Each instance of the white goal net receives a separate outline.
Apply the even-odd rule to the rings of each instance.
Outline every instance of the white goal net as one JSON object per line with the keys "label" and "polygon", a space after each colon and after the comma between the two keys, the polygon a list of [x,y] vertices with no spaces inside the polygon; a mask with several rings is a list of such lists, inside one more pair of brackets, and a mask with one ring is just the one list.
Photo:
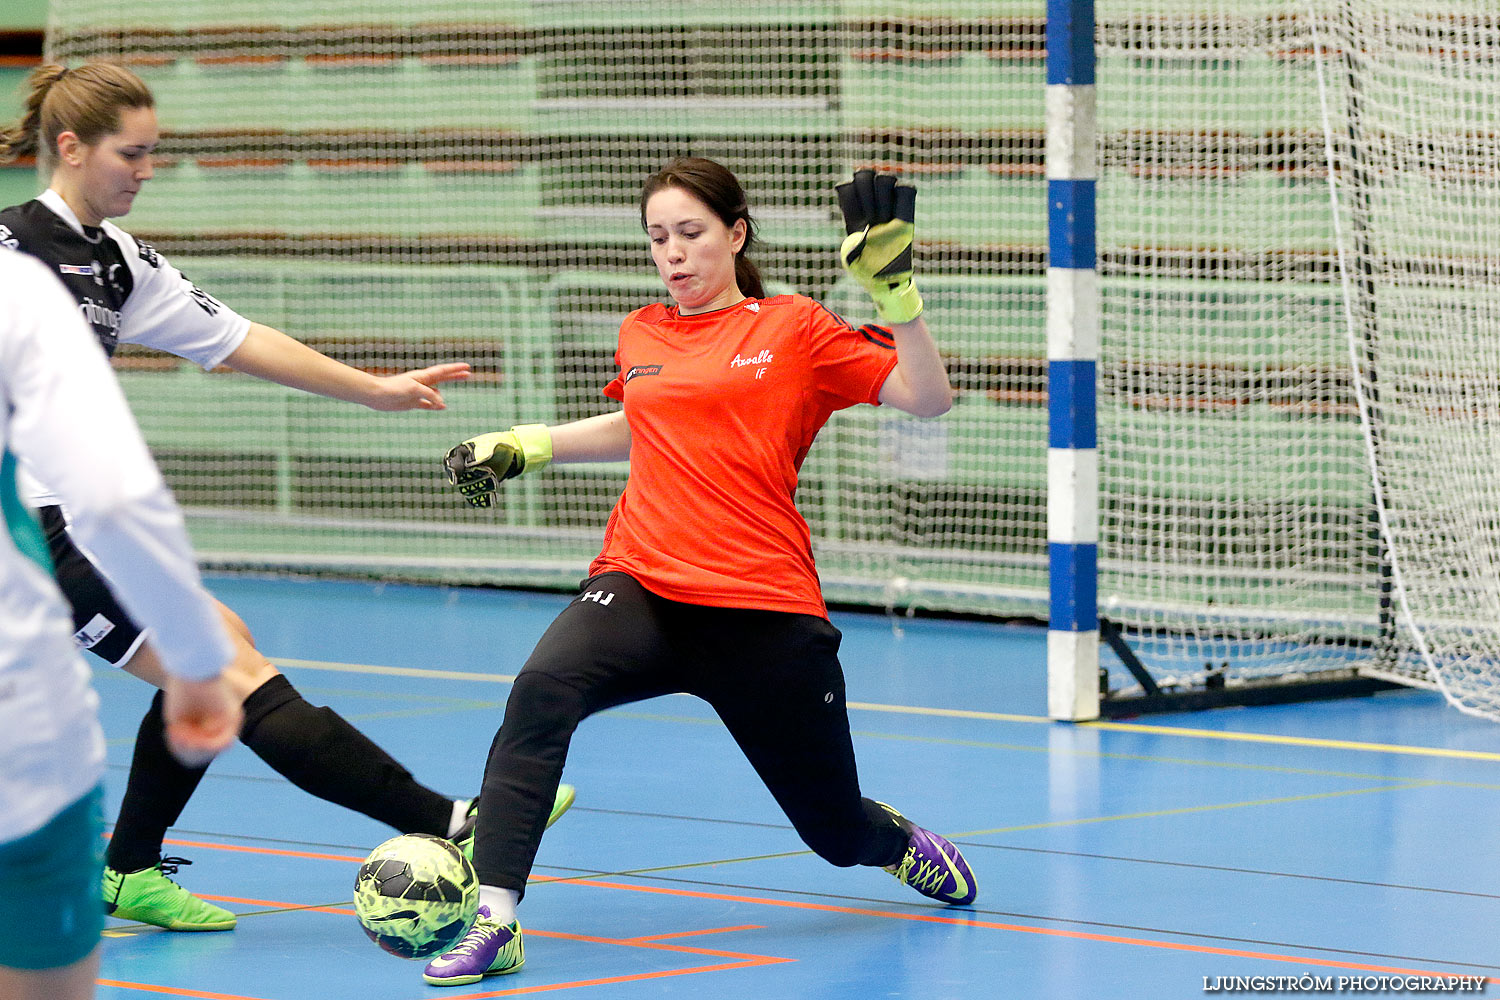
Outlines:
{"label": "white goal net", "polygon": [[1344,670],[1439,686],[1460,708],[1500,714],[1500,422],[1500,203],[1500,4],[1435,0],[1200,1],[1099,4],[1100,240],[1104,326],[1100,383],[1101,615],[1119,622],[1154,674],[1197,681],[1226,667],[1229,682]]}

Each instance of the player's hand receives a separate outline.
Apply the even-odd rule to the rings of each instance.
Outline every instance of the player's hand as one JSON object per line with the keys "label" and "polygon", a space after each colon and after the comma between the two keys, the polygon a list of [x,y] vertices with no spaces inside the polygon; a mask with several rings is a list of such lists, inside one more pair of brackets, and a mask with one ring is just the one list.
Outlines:
{"label": "player's hand", "polygon": [[552,460],[551,434],[544,424],[517,425],[508,431],[488,433],[466,440],[448,451],[444,461],[448,479],[472,506],[484,508],[493,505],[493,496],[500,482],[543,467]]}
{"label": "player's hand", "polygon": [[855,171],[852,181],[836,186],[836,190],[848,234],[840,248],[840,259],[847,271],[871,294],[881,318],[893,324],[916,320],[924,306],[913,282],[913,260],[915,187],[898,183],[894,174],[877,174],[871,169]]}
{"label": "player's hand", "polygon": [[401,411],[414,409],[441,410],[446,408],[444,400],[436,386],[446,382],[465,380],[471,375],[469,363],[455,362],[436,365],[395,375],[380,377],[373,392],[365,402],[371,409],[382,411]]}
{"label": "player's hand", "polygon": [[186,680],[168,675],[164,689],[163,715],[168,746],[181,763],[191,768],[206,764],[237,739],[243,718],[240,700],[222,677],[201,681]]}

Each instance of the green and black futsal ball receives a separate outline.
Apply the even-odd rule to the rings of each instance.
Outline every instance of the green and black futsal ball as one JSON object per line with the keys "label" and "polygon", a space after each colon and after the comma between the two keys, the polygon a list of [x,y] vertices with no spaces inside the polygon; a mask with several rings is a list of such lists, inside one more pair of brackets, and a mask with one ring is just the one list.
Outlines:
{"label": "green and black futsal ball", "polygon": [[477,912],[479,884],[471,863],[452,842],[427,834],[409,834],[393,838],[376,847],[359,869],[355,884],[354,903],[359,922],[368,936],[385,951],[403,958],[424,959],[445,952],[461,938],[473,924]]}

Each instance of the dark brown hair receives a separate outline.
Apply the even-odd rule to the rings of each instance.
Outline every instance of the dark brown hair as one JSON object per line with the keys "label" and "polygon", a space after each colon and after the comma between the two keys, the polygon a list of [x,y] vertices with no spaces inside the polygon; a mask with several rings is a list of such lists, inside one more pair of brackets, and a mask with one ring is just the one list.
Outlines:
{"label": "dark brown hair", "polygon": [[766,294],[758,267],[749,259],[748,254],[756,242],[756,224],[749,213],[745,194],[737,178],[729,169],[715,161],[699,157],[678,157],[649,177],[644,184],[640,200],[640,214],[642,229],[646,228],[646,203],[656,193],[667,188],[676,188],[686,191],[707,206],[731,230],[737,220],[744,220],[746,227],[745,241],[735,257],[735,277],[740,291],[752,298],[764,298]]}
{"label": "dark brown hair", "polygon": [[146,84],[130,70],[117,64],[100,62],[69,69],[57,64],[42,65],[28,74],[24,116],[18,122],[0,130],[0,164],[22,156],[35,155],[49,167],[56,159],[58,137],[64,132],[74,132],[83,143],[92,144],[120,130],[122,110],[154,107],[154,98]]}

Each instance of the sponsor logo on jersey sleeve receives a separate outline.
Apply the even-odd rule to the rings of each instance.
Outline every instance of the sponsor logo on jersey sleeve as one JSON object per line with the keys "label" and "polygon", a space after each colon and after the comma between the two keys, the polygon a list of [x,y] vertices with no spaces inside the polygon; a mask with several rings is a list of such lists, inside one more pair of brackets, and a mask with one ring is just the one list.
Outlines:
{"label": "sponsor logo on jersey sleeve", "polygon": [[96,614],[84,627],[75,632],[73,637],[77,647],[83,649],[90,649],[104,639],[115,628],[115,624],[101,614]]}
{"label": "sponsor logo on jersey sleeve", "polygon": [[627,383],[638,376],[657,375],[662,371],[662,365],[658,364],[651,364],[649,365],[637,365],[630,368],[625,375],[623,380]]}
{"label": "sponsor logo on jersey sleeve", "polygon": [[159,253],[154,247],[147,243],[137,240],[137,245],[139,257],[146,263],[153,268],[160,268],[162,262]]}

